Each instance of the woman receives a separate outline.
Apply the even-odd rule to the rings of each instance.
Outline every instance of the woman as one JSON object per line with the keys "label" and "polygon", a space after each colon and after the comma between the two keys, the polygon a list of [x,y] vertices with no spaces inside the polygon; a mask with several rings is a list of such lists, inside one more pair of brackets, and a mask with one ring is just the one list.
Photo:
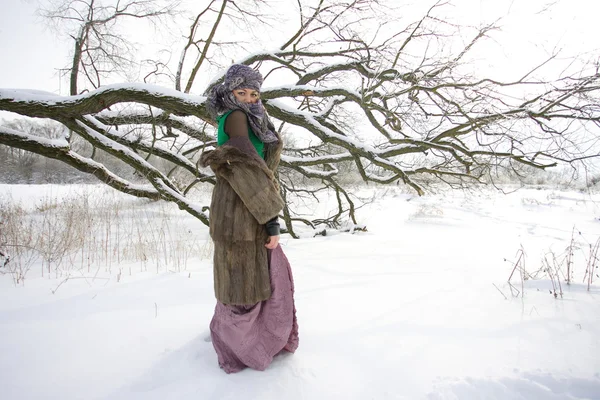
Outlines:
{"label": "woman", "polygon": [[247,66],[235,64],[229,68],[222,84],[215,85],[208,97],[207,106],[218,122],[217,148],[202,154],[201,164],[212,169],[216,177],[210,209],[210,234],[214,244],[214,286],[217,303],[210,326],[212,343],[217,353],[219,365],[227,373],[237,372],[247,367],[259,370],[265,370],[275,355],[283,350],[294,352],[298,345],[298,333],[293,296],[293,279],[288,261],[279,245],[279,225],[277,217],[284,206],[273,174],[279,164],[282,142],[269,119],[260,100],[260,89],[263,79],[260,73]]}

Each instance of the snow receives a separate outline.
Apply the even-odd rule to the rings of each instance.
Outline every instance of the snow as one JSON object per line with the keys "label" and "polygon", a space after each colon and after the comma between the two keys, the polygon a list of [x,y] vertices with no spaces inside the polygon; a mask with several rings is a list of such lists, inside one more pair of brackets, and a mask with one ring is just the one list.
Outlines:
{"label": "snow", "polygon": [[[295,92],[301,90],[305,92],[309,92],[320,93],[325,91],[329,91],[328,92],[337,90],[346,92],[347,93],[358,98],[361,98],[361,94],[353,88],[346,86],[338,86],[332,85],[325,88],[321,87],[316,87],[312,85],[296,85],[284,84],[286,85],[272,86],[266,86],[260,90],[263,94],[271,92],[284,91]],[[342,62],[341,63],[337,63],[334,65],[343,65],[346,63]],[[344,97],[343,95],[338,97]]]}
{"label": "snow", "polygon": [[314,177],[326,178],[331,177],[337,175],[339,171],[333,167],[332,168],[331,170],[327,171],[318,170],[316,169],[299,166],[298,169],[303,170],[306,175]]}
{"label": "snow", "polygon": [[[372,188],[357,187],[351,193],[376,200],[359,210],[359,223],[366,225],[368,232],[342,233],[295,240],[283,235],[281,242],[294,271],[301,344],[296,354],[279,356],[265,372],[248,370],[229,376],[219,369],[212,343],[204,341],[214,306],[210,255],[198,251],[181,271],[168,265],[158,270],[124,262],[91,274],[84,270],[72,271],[69,280],[56,275],[40,277],[38,265],[30,271],[24,285],[15,287],[9,275],[0,275],[0,383],[5,399],[292,399],[345,399],[510,400],[600,399],[600,278],[588,289],[582,282],[588,246],[600,238],[600,195],[551,188],[523,189],[504,195],[490,189],[415,197],[395,186]],[[526,252],[528,272],[539,270],[541,258],[551,251],[559,257],[569,243],[575,226],[574,284],[563,284],[564,298],[555,299],[547,290],[552,287],[549,278],[524,281],[524,297],[512,295],[507,281],[520,247]],[[76,186],[51,186],[2,185],[0,193],[35,210],[42,200],[53,197],[63,200],[84,190]],[[207,228],[173,206],[167,219],[148,224],[148,228],[164,223],[180,235],[190,235],[197,244],[207,241]],[[115,193],[122,203],[154,216],[158,204]],[[306,211],[317,216],[336,202],[333,196],[317,204],[304,204]],[[520,290],[522,284],[518,277],[511,282]],[[102,186],[91,186],[93,193],[105,190]]]}
{"label": "snow", "polygon": [[120,83],[105,85],[88,93],[72,96],[62,96],[42,91],[38,91],[29,89],[8,89],[0,88],[0,99],[8,99],[20,102],[38,102],[53,105],[59,103],[77,102],[105,92],[123,89],[125,90],[142,91],[161,96],[171,96],[193,105],[201,105],[207,98],[202,96],[186,94],[176,90],[156,85],[141,83]]}
{"label": "snow", "polygon": [[118,175],[107,169],[105,165],[94,160],[90,158],[84,157],[75,152],[70,151],[69,155],[78,160],[82,163],[88,164],[90,166],[99,170],[104,170],[105,172],[111,179],[120,184],[125,188],[129,190],[142,191],[149,193],[158,193],[157,190],[149,185],[134,184],[122,178]]}
{"label": "snow", "polygon": [[[269,103],[274,106],[284,111],[304,118],[306,122],[313,126],[317,132],[327,136],[346,143],[350,146],[364,151],[370,153],[377,153],[377,149],[351,137],[342,135],[335,132],[319,123],[315,118],[316,114],[315,114],[295,108],[277,100],[270,100]],[[320,136],[318,133],[316,136]]]}
{"label": "snow", "polygon": [[[163,176],[161,172],[141,156],[128,147],[116,142],[113,140],[99,133],[82,122],[76,119],[76,122],[81,128],[85,130],[88,135],[99,142],[104,146],[115,152],[120,152],[146,169],[155,173],[159,176]],[[106,127],[92,117],[85,117],[86,120],[100,128]]]}
{"label": "snow", "polygon": [[156,182],[157,185],[160,186],[162,191],[166,192],[175,199],[181,204],[193,211],[198,215],[202,216],[208,219],[208,215],[204,213],[201,206],[193,202],[188,198],[182,195],[170,187],[161,179],[157,179]]}
{"label": "snow", "polygon": [[299,165],[306,165],[317,164],[325,162],[331,162],[342,161],[347,158],[352,156],[347,152],[343,152],[345,153],[327,155],[323,156],[318,156],[298,157],[287,155],[282,155],[280,160],[290,163],[295,163]]}
{"label": "snow", "polygon": [[[180,153],[169,150],[166,146],[161,143],[150,143],[144,140],[143,143],[149,147],[156,147],[162,152],[168,154],[175,159],[179,160],[180,164],[186,165],[194,171],[196,167],[194,163]],[[127,135],[120,135],[118,130],[113,128],[112,126],[105,125],[95,118],[90,116],[86,116],[85,119],[96,127],[115,137],[119,137],[123,140],[132,143],[136,141],[125,137]],[[111,137],[106,138],[101,135],[97,135],[100,140],[106,143],[110,147],[114,144]],[[126,146],[121,146],[121,149],[130,149]]]}
{"label": "snow", "polygon": [[52,139],[39,136],[33,135],[15,130],[7,127],[0,127],[0,132],[5,135],[12,135],[17,137],[22,141],[34,142],[39,145],[48,148],[55,148],[59,149],[61,148],[65,149],[69,147],[69,142],[64,138],[60,138]]}

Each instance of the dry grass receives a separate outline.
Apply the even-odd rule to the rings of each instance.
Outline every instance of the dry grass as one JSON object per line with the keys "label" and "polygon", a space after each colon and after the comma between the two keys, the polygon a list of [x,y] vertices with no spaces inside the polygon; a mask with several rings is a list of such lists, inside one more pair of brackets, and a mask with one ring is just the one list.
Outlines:
{"label": "dry grass", "polygon": [[4,274],[10,274],[16,285],[23,284],[31,268],[39,268],[42,276],[69,280],[76,276],[94,279],[102,274],[116,274],[118,280],[124,274],[133,274],[133,267],[143,271],[152,270],[158,272],[180,272],[186,270],[191,259],[210,257],[211,249],[206,244],[206,231],[195,232],[175,215],[182,215],[166,203],[126,198],[107,191],[100,195],[90,192],[82,192],[64,199],[46,197],[30,209],[11,199],[0,199],[0,265],[5,264],[0,270]]}
{"label": "dry grass", "polygon": [[[564,298],[563,284],[568,286],[574,283],[576,272],[583,273],[583,282],[589,292],[594,281],[594,277],[598,277],[599,262],[598,255],[600,248],[600,237],[593,244],[587,241],[582,234],[574,227],[572,231],[571,238],[564,250],[558,253],[552,250],[547,251],[543,254],[540,265],[534,272],[528,272],[525,266],[526,253],[522,247],[517,251],[515,263],[504,259],[514,265],[507,281],[513,296],[523,296],[525,281],[531,279],[548,279],[553,287],[548,292],[555,298]],[[513,283],[516,277],[515,272],[518,272],[521,290],[517,289]],[[588,251],[583,250],[587,247]]]}

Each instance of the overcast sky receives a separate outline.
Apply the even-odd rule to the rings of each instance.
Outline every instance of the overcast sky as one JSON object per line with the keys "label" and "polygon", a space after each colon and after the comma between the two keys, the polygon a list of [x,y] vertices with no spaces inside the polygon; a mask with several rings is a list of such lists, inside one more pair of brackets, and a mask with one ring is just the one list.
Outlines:
{"label": "overcast sky", "polygon": [[[498,69],[498,60],[507,60],[508,65],[527,63],[534,56],[539,57],[557,46],[563,49],[564,54],[583,52],[598,48],[597,27],[596,18],[600,9],[600,0],[456,0],[455,15],[460,15],[466,23],[483,24],[501,17],[504,31],[498,38],[504,42],[501,48],[490,43],[489,62],[486,67]],[[69,66],[69,52],[72,45],[68,39],[56,37],[35,14],[38,2],[34,0],[3,0],[0,7],[0,88],[30,88],[65,94],[67,94],[66,79],[59,80],[59,69]],[[205,2],[198,0],[198,6]]]}
{"label": "overcast sky", "polygon": [[34,16],[37,5],[34,1],[12,0],[3,0],[0,6],[0,52],[2,60],[0,64],[0,88],[32,88],[50,91],[58,93],[58,69],[68,65],[68,43],[60,41],[46,29],[40,19]]}

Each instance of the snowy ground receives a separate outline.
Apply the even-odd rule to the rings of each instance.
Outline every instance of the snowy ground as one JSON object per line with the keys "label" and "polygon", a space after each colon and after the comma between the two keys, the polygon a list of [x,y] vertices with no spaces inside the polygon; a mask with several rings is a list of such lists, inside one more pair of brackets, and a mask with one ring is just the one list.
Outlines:
{"label": "snowy ground", "polygon": [[[36,267],[28,273],[24,286],[15,287],[9,275],[0,276],[0,386],[2,399],[161,399],[429,399],[543,399],[600,399],[600,286],[596,282],[589,292],[583,280],[588,250],[600,236],[600,196],[574,192],[526,189],[505,196],[491,191],[437,195],[420,198],[393,190],[358,214],[369,232],[295,240],[283,237],[282,244],[294,270],[301,346],[295,355],[279,356],[265,372],[247,370],[230,376],[220,370],[211,343],[204,341],[214,305],[210,259],[199,256],[187,260],[187,266],[179,272],[133,270],[116,278],[116,268],[96,276],[69,280],[52,293],[63,278],[41,277]],[[516,296],[506,282],[520,247],[526,252],[526,269],[532,273],[540,268],[542,256],[551,251],[560,259],[576,227],[574,261],[575,284],[563,285],[564,298],[555,299],[549,292],[551,281],[546,277],[525,281],[524,297]],[[32,204],[51,190],[54,196],[63,193],[60,187],[1,186],[0,190]],[[200,240],[206,239],[206,228],[191,220],[179,218],[171,223],[188,226]],[[521,291],[520,275],[515,273],[513,284]]]}

